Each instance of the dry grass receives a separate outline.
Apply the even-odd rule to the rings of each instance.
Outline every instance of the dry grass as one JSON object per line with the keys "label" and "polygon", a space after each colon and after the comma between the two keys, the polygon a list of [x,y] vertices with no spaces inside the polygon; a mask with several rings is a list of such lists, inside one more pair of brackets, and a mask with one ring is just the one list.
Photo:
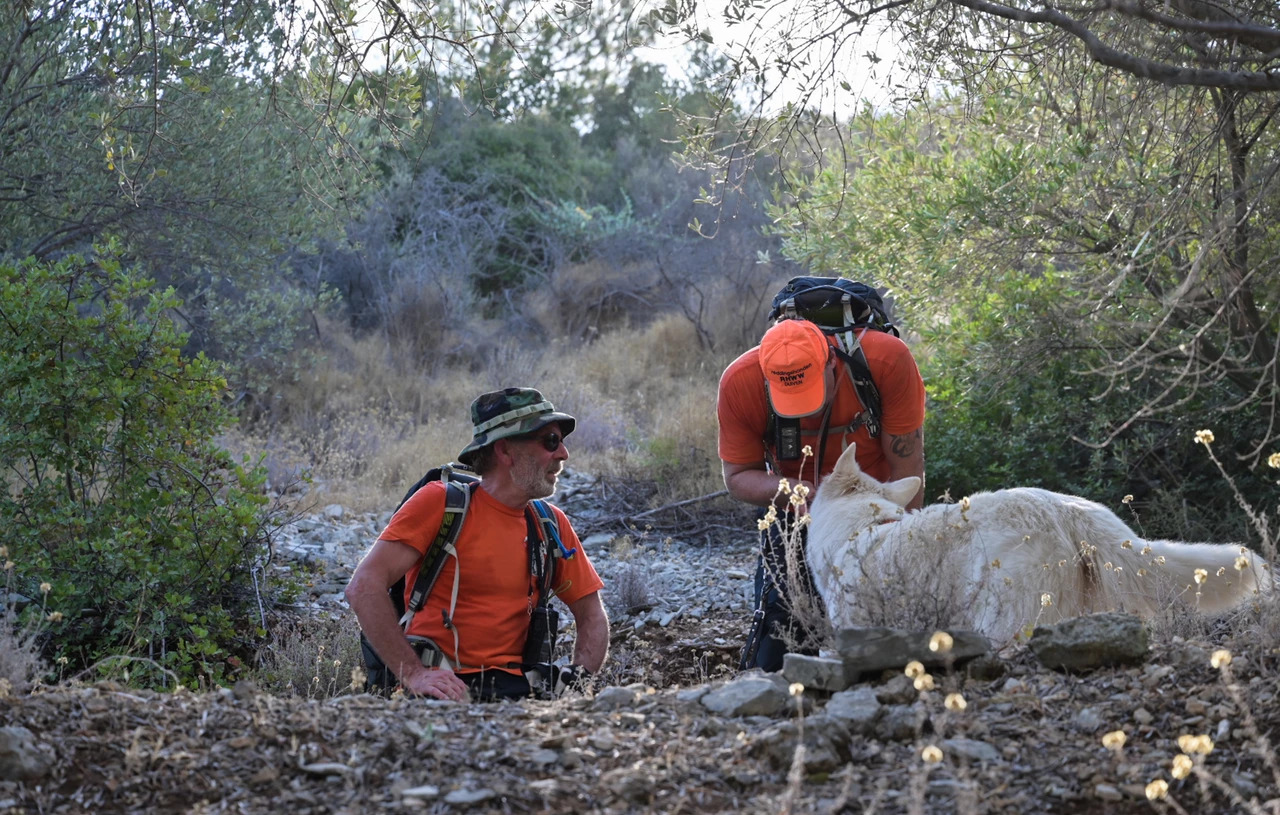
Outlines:
{"label": "dry grass", "polygon": [[40,655],[38,632],[22,625],[12,610],[6,607],[0,615],[0,699],[11,693],[25,693],[49,670]]}
{"label": "dry grass", "polygon": [[471,437],[469,406],[478,393],[509,386],[532,386],[580,421],[569,443],[571,468],[655,483],[654,503],[713,492],[721,487],[716,456],[715,393],[722,362],[697,351],[697,332],[687,319],[669,314],[640,329],[620,329],[587,344],[570,340],[534,342],[493,330],[495,340],[476,350],[476,358],[422,361],[375,337],[358,339],[331,323],[321,326],[327,343],[324,357],[310,374],[282,387],[274,410],[228,435],[228,445],[237,453],[265,456],[271,488],[282,493],[307,476],[313,483],[306,502],[311,506],[338,502],[357,512],[385,509],[428,468],[453,459]]}
{"label": "dry grass", "polygon": [[363,660],[359,639],[359,628],[353,614],[347,612],[339,614],[321,614],[309,618],[283,621],[273,627],[272,643],[261,651],[261,662],[252,675],[263,690],[276,694],[312,698],[328,698],[364,690]]}
{"label": "dry grass", "polygon": [[[11,693],[23,693],[30,689],[43,676],[47,674],[48,668],[41,655],[39,623],[24,623],[19,620],[20,607],[17,602],[14,583],[15,563],[9,559],[9,550],[7,546],[0,546],[0,564],[3,568],[4,578],[0,593],[0,699]],[[49,588],[47,583],[40,587],[45,593],[40,602],[40,617],[44,616]]]}

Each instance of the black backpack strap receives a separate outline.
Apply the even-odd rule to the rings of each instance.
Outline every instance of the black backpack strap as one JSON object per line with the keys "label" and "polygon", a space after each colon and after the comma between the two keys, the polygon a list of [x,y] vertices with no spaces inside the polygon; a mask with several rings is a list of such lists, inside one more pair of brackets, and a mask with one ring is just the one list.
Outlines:
{"label": "black backpack strap", "polygon": [[847,352],[837,344],[834,348],[837,355],[845,365],[856,394],[863,408],[862,412],[846,430],[847,433],[865,424],[872,439],[879,437],[882,407],[878,389],[874,382],[863,350],[855,332],[849,331],[853,337],[850,343],[852,350]]}
{"label": "black backpack strap", "polygon": [[474,482],[458,482],[445,478],[446,495],[443,519],[435,537],[424,554],[418,574],[413,586],[404,615],[401,619],[401,625],[406,628],[413,615],[422,608],[441,572],[448,556],[456,554],[456,542],[468,509]]}

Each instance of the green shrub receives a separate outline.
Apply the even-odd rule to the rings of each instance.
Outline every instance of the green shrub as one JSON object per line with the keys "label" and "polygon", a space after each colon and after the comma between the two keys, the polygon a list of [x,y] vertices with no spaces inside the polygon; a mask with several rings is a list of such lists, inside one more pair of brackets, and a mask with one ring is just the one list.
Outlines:
{"label": "green shrub", "polygon": [[115,656],[108,664],[129,664],[137,682],[159,682],[159,666],[185,682],[219,681],[248,654],[251,641],[260,637],[265,554],[263,468],[237,465],[215,439],[231,420],[220,400],[227,388],[217,366],[202,356],[186,359],[178,353],[186,340],[166,314],[179,306],[171,290],[155,293],[149,282],[132,275],[108,250],[93,261],[72,257],[53,265],[40,262],[0,263],[0,458],[0,523],[20,592],[39,597],[39,583],[50,583],[44,609],[45,653],[54,660],[66,657],[67,674]]}

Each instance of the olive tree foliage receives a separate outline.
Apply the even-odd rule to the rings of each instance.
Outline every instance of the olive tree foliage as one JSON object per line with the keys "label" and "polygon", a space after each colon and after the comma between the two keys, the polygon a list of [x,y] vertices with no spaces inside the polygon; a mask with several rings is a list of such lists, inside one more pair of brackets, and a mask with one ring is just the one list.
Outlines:
{"label": "olive tree foliage", "polygon": [[[202,0],[25,0],[0,7],[0,256],[51,259],[82,251],[108,235],[120,238],[125,262],[138,265],[180,294],[191,346],[237,364],[230,372],[239,389],[258,390],[297,371],[290,355],[320,292],[300,293],[286,286],[284,257],[338,234],[386,178],[383,159],[427,132],[443,101],[454,96],[489,116],[541,102],[571,58],[600,68],[606,49],[587,47],[609,16],[569,6],[557,10],[534,3],[501,4],[367,3],[350,0]],[[560,45],[573,36],[583,47],[573,50]]]}
{"label": "olive tree foliage", "polygon": [[[815,0],[787,3],[734,0],[713,10],[693,0],[670,0],[637,11],[649,24],[690,41],[716,41],[727,63],[719,84],[723,99],[752,99],[760,116],[733,130],[736,137],[709,144],[704,139],[730,123],[714,116],[694,126],[695,150],[712,147],[723,163],[736,154],[755,152],[779,138],[803,138],[809,127],[864,90],[858,76],[891,83],[904,98],[940,76],[940,65],[973,75],[1001,66],[1002,56],[1015,53],[1037,65],[1046,55],[1069,54],[1112,70],[1169,87],[1196,87],[1243,93],[1280,91],[1280,8],[1261,0],[1228,6],[1206,0],[1163,2],[1124,0],[1099,5],[987,0],[872,0],[832,4]],[[896,62],[879,50],[885,45],[904,54]]]}
{"label": "olive tree foliage", "polygon": [[184,302],[178,315],[190,333],[191,351],[206,350],[236,364],[230,373],[239,387],[258,388],[287,369],[279,352],[290,350],[310,302],[278,284],[280,254],[338,222],[342,193],[355,177],[349,148],[315,123],[316,108],[306,102],[307,74],[283,58],[285,3],[197,3],[49,0],[3,5],[0,21],[0,257],[56,260],[70,253],[90,254],[93,245],[111,235],[120,241],[122,261],[175,288]]}
{"label": "olive tree foliage", "polygon": [[[685,36],[717,39],[729,61],[719,86],[723,102],[744,96],[754,100],[756,116],[735,120],[719,112],[689,119],[688,155],[713,171],[712,195],[733,185],[736,168],[760,155],[788,157],[793,206],[781,219],[798,258],[804,263],[831,228],[853,234],[879,214],[911,210],[883,180],[882,156],[859,137],[860,123],[836,123],[836,112],[858,98],[861,67],[889,83],[898,113],[947,110],[945,132],[932,134],[922,125],[900,146],[899,167],[920,163],[900,181],[921,195],[926,180],[909,174],[957,157],[971,127],[1000,137],[954,181],[938,177],[929,210],[899,224],[900,230],[839,244],[828,255],[898,287],[921,269],[949,269],[956,281],[943,288],[939,277],[910,293],[933,298],[1010,273],[1018,286],[1049,268],[1070,276],[1060,308],[1096,319],[1098,356],[1076,360],[1079,371],[1121,403],[1080,440],[1093,446],[1119,442],[1136,426],[1202,409],[1197,418],[1233,423],[1232,453],[1255,468],[1280,441],[1273,211],[1280,158],[1274,131],[1280,88],[1275,4],[1111,3],[1099,7],[976,0],[906,0],[883,3],[729,4],[715,32],[697,4],[667,4],[655,15]],[[1031,114],[1015,108],[1012,121],[988,123],[992,95],[1035,98]],[[870,51],[885,33],[896,38],[901,54],[889,71]],[[1053,320],[1035,313],[1027,338],[1046,339]],[[891,254],[884,247],[917,246],[913,254]],[[1019,145],[1025,156],[1009,156],[1009,145]],[[944,241],[940,228],[960,230]]]}

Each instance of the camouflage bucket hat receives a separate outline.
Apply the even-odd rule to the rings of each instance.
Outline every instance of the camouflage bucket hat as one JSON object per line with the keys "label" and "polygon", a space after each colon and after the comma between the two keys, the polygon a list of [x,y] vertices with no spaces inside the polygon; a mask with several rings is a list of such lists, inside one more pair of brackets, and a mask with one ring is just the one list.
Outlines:
{"label": "camouflage bucket hat", "polygon": [[471,417],[474,429],[474,439],[458,454],[457,461],[469,466],[474,453],[498,440],[531,433],[551,423],[560,423],[565,437],[576,427],[576,419],[568,414],[556,412],[552,403],[546,400],[538,390],[530,388],[508,388],[503,390],[482,394],[471,404]]}

